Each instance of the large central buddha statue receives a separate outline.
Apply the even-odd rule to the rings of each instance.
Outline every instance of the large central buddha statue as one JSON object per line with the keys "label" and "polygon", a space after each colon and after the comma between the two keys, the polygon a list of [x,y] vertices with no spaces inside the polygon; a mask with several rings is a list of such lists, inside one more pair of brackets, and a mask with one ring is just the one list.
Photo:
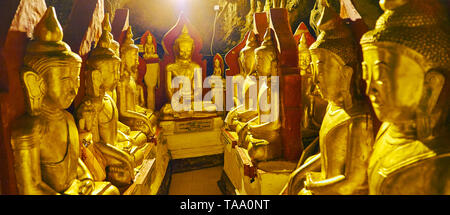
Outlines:
{"label": "large central buddha statue", "polygon": [[324,7],[318,26],[321,32],[316,41],[310,48],[314,81],[318,86],[320,95],[329,102],[319,133],[319,141],[320,153],[309,158],[297,169],[291,174],[287,189],[287,194],[343,194],[347,195],[354,194],[367,194],[367,167],[373,143],[373,136],[372,121],[366,101],[359,89],[360,76],[361,72],[358,68],[356,42],[348,28],[340,17],[330,8]]}
{"label": "large central buddha statue", "polygon": [[139,48],[134,44],[131,27],[129,27],[126,32],[126,36],[120,48],[121,67],[120,74],[120,80],[117,87],[118,97],[119,117],[120,121],[129,126],[133,130],[138,130],[144,132],[149,137],[155,135],[156,129],[157,117],[154,112],[139,105],[137,98],[139,98],[140,91],[137,86],[136,79],[138,71],[138,52]]}
{"label": "large central buddha statue", "polygon": [[438,1],[406,0],[401,1],[385,0],[379,3],[385,11],[383,15],[379,17],[375,29],[366,33],[361,39],[364,61],[363,65],[364,75],[367,85],[367,92],[373,105],[376,114],[383,123],[378,134],[368,169],[370,194],[381,195],[450,195],[450,182],[449,108],[450,46],[449,23]]}
{"label": "large central buddha statue", "polygon": [[17,120],[12,127],[11,142],[14,153],[14,164],[19,194],[80,194],[84,195],[95,194],[119,194],[118,189],[108,182],[94,181],[92,176],[86,166],[80,158],[79,135],[75,122],[71,114],[65,110],[70,106],[77,93],[80,79],[81,58],[75,53],[71,51],[70,47],[62,41],[63,35],[62,28],[58,21],[53,7],[49,7],[35,28],[32,41],[28,45],[21,74],[22,81],[27,100],[27,113]]}
{"label": "large central buddha statue", "polygon": [[[195,47],[194,45],[194,41],[189,34],[187,26],[183,26],[181,33],[174,42],[173,50],[175,55],[175,62],[171,63],[166,66],[166,91],[169,102],[163,106],[162,111],[165,117],[167,116],[177,118],[186,118],[197,117],[212,116],[216,115],[215,110],[216,110],[215,106],[205,106],[203,102],[195,104],[194,98],[202,97],[198,93],[202,93],[202,89],[196,91],[195,88],[201,86],[202,78],[202,69],[199,64],[192,61],[192,55]],[[172,81],[176,78],[181,81],[177,87],[173,86]],[[177,103],[178,107],[173,107],[174,102],[173,99],[178,99]],[[194,106],[199,105],[199,111],[194,111]],[[194,80],[194,76],[198,78],[198,80]],[[179,97],[174,98],[174,94]]]}

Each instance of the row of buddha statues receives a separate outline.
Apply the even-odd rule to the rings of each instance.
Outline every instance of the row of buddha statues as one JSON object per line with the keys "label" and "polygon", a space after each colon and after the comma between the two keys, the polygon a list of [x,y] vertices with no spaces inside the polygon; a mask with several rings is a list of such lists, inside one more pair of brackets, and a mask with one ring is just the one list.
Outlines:
{"label": "row of buddha statues", "polygon": [[[402,1],[384,0],[379,3],[384,12],[379,18],[374,29],[366,32],[359,41],[349,25],[330,7],[325,4],[317,27],[320,32],[315,42],[308,47],[304,33],[298,44],[299,73],[302,78],[302,100],[303,110],[302,135],[319,136],[304,151],[281,194],[298,195],[341,194],[346,195],[371,194],[450,194],[450,156],[448,108],[449,104],[449,85],[448,80],[450,68],[449,60],[450,40],[447,15],[438,1],[406,0]],[[270,84],[271,77],[281,75],[277,59],[277,46],[269,27],[260,45],[251,31],[243,48],[239,53],[240,75],[245,79],[243,89],[244,104],[240,104],[228,113],[225,119],[225,129],[237,134],[237,146],[246,149],[254,165],[258,166],[260,162],[283,159],[280,134],[281,117],[267,123],[262,116],[269,110],[258,102],[270,89],[270,85],[261,85],[251,76],[267,76]],[[250,91],[252,85],[258,86],[258,101],[252,101]],[[248,104],[258,104],[257,108],[251,108]],[[380,129],[377,120],[382,122]]]}
{"label": "row of buddha statues", "polygon": [[[49,7],[35,27],[33,37],[27,47],[21,76],[27,103],[27,113],[15,121],[12,126],[11,143],[14,153],[14,166],[19,194],[119,194],[120,189],[130,185],[141,165],[156,131],[158,117],[156,112],[142,105],[142,87],[136,83],[138,72],[138,47],[134,43],[131,27],[126,31],[125,39],[120,44],[113,39],[108,13],[106,14],[102,26],[102,32],[96,46],[90,53],[85,62],[62,40],[63,32],[53,7]],[[85,75],[85,96],[72,115],[66,109],[70,107],[79,90],[82,62]],[[153,57],[155,52],[146,45],[146,53]]]}
{"label": "row of buddha statues", "polygon": [[[384,0],[379,2],[384,11],[374,29],[366,32],[359,42],[345,21],[330,7],[323,7],[318,27],[321,33],[309,47],[304,34],[298,43],[298,74],[301,78],[301,90],[292,89],[293,93],[301,92],[303,109],[297,114],[302,116],[301,136],[318,136],[303,152],[282,193],[289,194],[450,194],[450,157],[448,107],[448,82],[450,41],[448,21],[437,0],[426,1],[416,0]],[[201,74],[201,66],[192,60],[195,44],[185,25],[173,43],[174,61],[165,66],[165,93],[169,101],[158,112],[155,106],[155,87],[159,85],[159,67],[148,66],[145,78],[147,97],[142,86],[138,81],[139,49],[134,43],[131,27],[127,29],[120,44],[113,39],[108,14],[102,24],[102,33],[95,47],[84,62],[63,40],[63,32],[53,7],[49,7],[35,28],[33,38],[28,44],[21,74],[21,79],[27,102],[27,113],[13,123],[11,131],[11,143],[14,154],[14,166],[19,194],[117,194],[132,183],[158,130],[158,120],[217,117],[216,106],[203,102],[191,106],[200,106],[200,112],[194,107],[187,111],[176,111],[172,105],[175,95],[195,101],[196,72]],[[261,42],[251,30],[238,57],[240,72],[234,78],[243,78],[241,101],[235,91],[234,106],[224,118],[224,129],[237,133],[237,145],[247,150],[253,163],[282,159],[284,151],[281,130],[285,119],[279,113],[283,107],[278,90],[272,87],[284,73],[280,62],[277,38],[273,29],[268,27]],[[158,59],[154,40],[150,34],[143,44],[143,60]],[[80,84],[80,72],[84,72],[85,94],[80,104],[76,106],[73,115],[67,111],[77,95]],[[178,76],[188,77],[191,87],[172,86],[173,79]],[[215,59],[214,75],[223,77],[223,62]],[[252,77],[266,77],[266,82],[260,82]],[[384,122],[378,130],[375,125],[377,120]],[[257,85],[257,98],[250,96]],[[270,104],[260,103],[264,99],[271,100]]]}

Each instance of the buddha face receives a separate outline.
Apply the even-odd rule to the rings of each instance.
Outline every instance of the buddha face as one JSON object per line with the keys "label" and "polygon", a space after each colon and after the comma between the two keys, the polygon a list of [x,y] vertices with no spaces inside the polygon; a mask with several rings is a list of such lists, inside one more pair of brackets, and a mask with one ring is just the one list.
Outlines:
{"label": "buddha face", "polygon": [[[342,89],[346,87],[342,86],[350,83],[350,78],[344,75],[344,71],[343,70],[345,66],[343,60],[337,55],[326,49],[318,48],[311,51],[311,67],[315,84],[318,86],[321,97],[329,101],[339,101],[342,97]],[[348,85],[346,88],[349,89]]]}
{"label": "buddha face", "polygon": [[81,64],[79,63],[69,65],[59,65],[51,67],[46,72],[43,76],[43,78],[45,81],[47,90],[43,102],[52,107],[59,109],[66,109],[70,106],[76,95],[78,91],[80,84],[80,79],[79,77]]}
{"label": "buddha face", "polygon": [[114,89],[119,81],[120,77],[119,70],[120,72],[120,62],[115,60],[111,60],[107,61],[103,61],[105,62],[99,65],[99,70],[101,71],[102,77],[103,82],[102,83],[105,88],[109,90]]}
{"label": "buddha face", "polygon": [[309,52],[299,52],[298,57],[299,58],[299,62],[298,62],[302,77],[304,75],[309,75],[310,73],[309,69],[310,67],[311,57]]}
{"label": "buddha face", "polygon": [[363,76],[367,83],[367,93],[373,105],[374,110],[376,114],[381,121],[396,122],[404,121],[409,119],[413,119],[423,93],[424,79],[424,70],[419,63],[407,54],[406,47],[396,47],[393,43],[392,45],[384,44],[385,45],[365,47],[363,50],[364,63],[363,61]]}
{"label": "buddha face", "polygon": [[243,66],[243,71],[244,69],[245,74],[249,74],[254,68],[255,64],[255,59],[254,50],[246,50],[248,51],[241,52],[239,60],[240,60]]}
{"label": "buddha face", "polygon": [[258,70],[258,75],[263,76],[267,76],[271,75],[272,63],[272,62],[274,59],[273,53],[263,50],[256,52],[256,62],[255,60],[256,68],[257,72]]}
{"label": "buddha face", "polygon": [[[137,49],[133,49],[131,50],[127,50],[121,57],[121,59],[125,64],[126,65],[133,70],[135,70],[137,67],[139,63],[138,60],[138,51]],[[135,75],[133,74],[132,74],[130,75]]]}
{"label": "buddha face", "polygon": [[192,55],[193,48],[193,44],[189,42],[184,41],[180,41],[178,45],[178,51],[179,59],[184,60],[190,60]]}

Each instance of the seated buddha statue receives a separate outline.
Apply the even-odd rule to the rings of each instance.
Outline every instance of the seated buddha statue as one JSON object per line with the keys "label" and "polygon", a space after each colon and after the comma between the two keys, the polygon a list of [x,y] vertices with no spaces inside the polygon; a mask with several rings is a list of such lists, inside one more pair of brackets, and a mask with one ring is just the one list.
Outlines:
{"label": "seated buddha statue", "polygon": [[[119,121],[117,125],[119,132],[118,134],[119,142],[135,141],[139,145],[147,141],[141,140],[146,135],[137,134],[137,131],[131,131],[130,127],[126,125]],[[107,32],[106,36],[110,42],[109,48],[113,51],[118,58],[120,55],[120,44],[113,39],[113,35],[111,33],[111,26],[109,18],[109,13],[105,13],[104,19],[102,23],[102,31]],[[103,85],[106,94],[108,94],[117,105],[117,92],[116,90],[117,84],[112,85]],[[121,76],[116,76],[119,77]]]}
{"label": "seated buddha statue", "polygon": [[[80,130],[93,133],[93,150],[104,160],[105,166],[111,173],[111,169],[117,169],[123,172],[132,173],[133,167],[140,165],[143,159],[143,151],[147,145],[146,144],[147,137],[141,131],[133,131],[127,132],[130,136],[119,130],[118,111],[116,104],[110,95],[106,93],[106,89],[114,88],[117,84],[119,79],[120,58],[109,48],[111,36],[108,31],[104,30],[96,48],[91,53],[86,64],[86,96],[77,110],[77,116]],[[119,174],[108,173],[109,177],[114,184],[125,185],[132,180],[133,174],[127,174],[131,178],[121,179],[116,179]]]}
{"label": "seated buddha statue", "polygon": [[253,161],[265,161],[274,159],[282,156],[282,151],[280,131],[281,126],[280,115],[280,101],[279,90],[272,90],[272,82],[277,85],[279,75],[279,71],[277,57],[278,52],[272,39],[274,37],[273,32],[269,27],[265,34],[263,42],[259,48],[255,49],[255,53],[256,59],[255,63],[257,72],[259,77],[266,77],[266,81],[261,80],[258,96],[258,101],[257,116],[246,122],[237,122],[236,130],[238,135],[238,145],[247,149],[250,157]]}
{"label": "seated buddha statue", "polygon": [[319,143],[320,153],[307,158],[291,175],[287,187],[287,193],[292,195],[303,194],[312,194],[316,195],[325,194],[341,195],[368,194],[367,177],[367,170],[369,158],[373,144],[373,136],[372,120],[368,106],[363,94],[359,88],[361,73],[358,67],[357,56],[358,52],[355,40],[352,35],[350,30],[336,12],[326,6],[322,12],[318,27],[321,31],[316,41],[310,47],[314,83],[318,85],[319,93],[328,103],[327,111],[324,117],[319,133]]}
{"label": "seated buddha statue", "polygon": [[158,54],[156,53],[156,49],[154,45],[154,39],[152,35],[150,34],[148,34],[146,38],[146,40],[143,47],[144,49],[144,53],[143,58],[146,59],[159,58]]}
{"label": "seated buddha statue", "polygon": [[[180,36],[174,41],[173,50],[175,54],[175,63],[169,63],[166,67],[166,91],[169,102],[162,107],[163,116],[170,116],[176,118],[182,118],[201,117],[218,115],[215,113],[216,107],[213,105],[206,106],[201,100],[201,104],[196,104],[193,98],[198,98],[198,92],[202,92],[201,90],[196,92],[195,88],[201,86],[201,80],[202,74],[200,65],[192,61],[191,59],[194,49],[194,41],[189,34],[187,26],[183,26]],[[172,83],[176,79],[181,80],[178,86],[173,86]],[[177,104],[183,107],[173,107],[174,102],[178,98]],[[197,110],[196,106],[200,106],[199,111],[193,111]],[[194,80],[195,77],[199,77],[199,80]],[[179,96],[177,98],[173,95]]]}
{"label": "seated buddha statue", "polygon": [[[218,105],[216,99],[216,95],[221,94],[223,95],[220,97],[217,96],[219,98],[223,98],[224,88],[225,90],[226,85],[226,81],[224,78],[224,74],[223,61],[220,55],[216,54],[214,58],[214,66],[213,73],[210,80],[210,84],[212,93],[212,100],[211,98],[212,103]],[[218,81],[221,80],[222,84],[221,86],[217,86],[216,87],[217,83],[216,81]],[[222,102],[222,107],[223,105],[223,100]]]}
{"label": "seated buddha statue", "polygon": [[429,1],[412,0],[398,1],[386,0],[379,3],[385,11],[378,19],[375,29],[364,34],[360,41],[363,51],[363,76],[367,84],[367,93],[372,103],[376,115],[383,123],[378,133],[368,169],[369,185],[370,194],[381,195],[450,195],[450,180],[449,109],[450,45],[448,28],[449,23],[437,0]]}
{"label": "seated buddha statue", "polygon": [[11,142],[14,155],[14,166],[19,194],[47,195],[58,194],[84,195],[97,194],[119,194],[118,189],[109,182],[95,181],[86,166],[80,158],[79,135],[75,122],[71,114],[65,110],[71,105],[77,93],[79,85],[79,77],[82,60],[76,53],[72,52],[69,46],[62,41],[63,35],[62,28],[56,17],[55,9],[49,6],[34,30],[33,40],[28,44],[21,73],[21,77],[27,101],[27,113],[15,121],[12,126],[11,137]]}
{"label": "seated buddha statue", "polygon": [[244,100],[243,103],[238,100],[238,93],[237,86],[234,87],[234,103],[236,107],[229,111],[225,119],[225,126],[227,129],[235,131],[237,122],[246,122],[251,119],[257,116],[256,108],[257,102],[255,98],[250,95],[251,90],[256,89],[256,92],[251,92],[255,94],[257,93],[257,73],[255,69],[255,60],[256,62],[255,50],[258,46],[255,34],[251,30],[247,39],[245,47],[240,51],[238,61],[239,59],[240,73],[232,78],[235,79],[243,79],[243,83],[241,95]]}
{"label": "seated buddha statue", "polygon": [[[111,34],[111,30],[112,30],[110,21],[109,17],[109,13],[105,13],[105,15],[102,24],[102,34],[104,30],[105,31],[110,33],[106,36],[110,38],[110,46],[109,48],[114,52],[116,56],[120,56],[120,44],[116,41],[113,39],[113,35]],[[113,87],[105,89],[107,94],[117,103],[117,97],[116,86]]]}
{"label": "seated buddha statue", "polygon": [[131,27],[129,27],[126,32],[126,36],[120,48],[121,67],[120,76],[120,80],[117,87],[118,99],[119,117],[120,121],[129,126],[133,130],[138,130],[144,132],[149,137],[154,135],[156,131],[157,117],[154,112],[139,105],[136,99],[138,97],[139,91],[136,83],[136,79],[138,70],[138,47],[134,44]]}
{"label": "seated buddha statue", "polygon": [[303,33],[299,42],[298,49],[298,54],[299,62],[298,62],[300,74],[302,78],[302,104],[304,111],[303,115],[302,128],[302,137],[308,137],[317,135],[321,125],[326,108],[327,102],[322,99],[318,96],[315,96],[316,92],[316,86],[313,82],[313,80],[310,63],[311,63],[311,58],[308,43],[307,45],[305,34]]}
{"label": "seated buddha statue", "polygon": [[155,88],[159,86],[160,77],[159,57],[156,52],[156,48],[154,44],[154,37],[149,33],[145,39],[145,42],[143,46],[144,51],[143,58],[146,61],[154,61],[154,63],[147,63],[145,76],[144,77],[144,81],[146,85],[147,89],[147,107],[151,110],[155,110]]}

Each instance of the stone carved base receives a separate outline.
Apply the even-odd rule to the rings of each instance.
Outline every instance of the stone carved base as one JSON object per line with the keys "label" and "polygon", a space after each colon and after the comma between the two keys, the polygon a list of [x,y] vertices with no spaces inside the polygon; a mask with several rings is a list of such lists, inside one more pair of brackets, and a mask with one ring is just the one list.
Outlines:
{"label": "stone carved base", "polygon": [[[222,129],[221,139],[225,145],[224,154],[224,172],[231,183],[234,187],[234,193],[238,195],[278,195],[288,181],[290,173],[295,170],[297,163],[282,160],[278,160],[262,162],[257,163],[256,165],[252,163],[247,151],[247,150],[236,145],[237,140],[237,136],[235,132],[226,131],[225,129]],[[225,184],[225,181],[220,183]]]}
{"label": "stone carved base", "polygon": [[155,195],[160,192],[160,188],[163,183],[167,170],[170,158],[167,145],[161,138],[162,134],[159,129],[153,139],[154,142],[152,143],[150,151],[146,155],[142,164],[139,168],[139,170],[135,177],[134,183],[122,194],[124,195]]}
{"label": "stone carved base", "polygon": [[224,165],[223,164],[224,159],[223,157],[223,153],[220,154],[210,155],[199,157],[191,158],[179,159],[171,160],[169,164],[170,165],[172,169],[172,173],[176,173],[190,171],[207,168]]}
{"label": "stone carved base", "polygon": [[180,159],[198,157],[223,153],[223,145],[220,140],[220,129],[223,123],[222,119],[219,117],[208,117],[202,118],[176,120],[162,120],[160,124],[171,155],[171,159]]}

